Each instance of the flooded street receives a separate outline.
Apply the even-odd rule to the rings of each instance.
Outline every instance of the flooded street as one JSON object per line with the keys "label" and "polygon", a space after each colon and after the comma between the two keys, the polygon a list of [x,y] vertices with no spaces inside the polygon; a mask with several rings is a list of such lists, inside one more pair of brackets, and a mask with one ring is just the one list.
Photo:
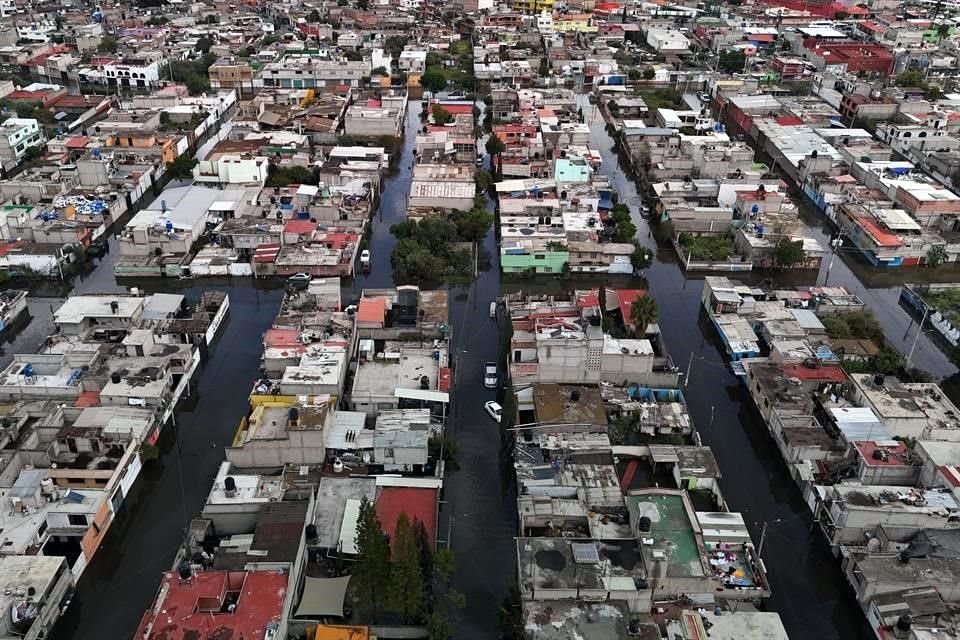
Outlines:
{"label": "flooded street", "polygon": [[[156,280],[117,283],[113,277],[114,249],[92,273],[75,282],[74,292],[111,292],[136,286],[148,291],[180,291],[195,298],[204,289],[226,290],[232,298],[229,320],[177,416],[177,427],[164,433],[160,459],[149,463],[97,556],[81,578],[77,598],[51,635],[58,640],[130,638],[182,542],[184,525],[199,512],[227,445],[247,407],[245,398],[258,371],[263,332],[270,326],[282,298],[282,282],[262,280]],[[722,348],[700,309],[701,277],[685,277],[671,251],[658,250],[656,262],[644,274],[660,308],[660,323],[675,363],[683,368],[694,357],[686,398],[704,443],[712,447],[723,474],[722,489],[731,509],[743,512],[756,540],[763,522],[769,522],[764,554],[774,590],[768,607],[780,614],[791,637],[829,640],[868,637],[869,631],[836,562],[816,532],[811,534],[809,513],[746,393],[728,369]],[[488,304],[500,294],[498,252],[492,230],[483,243],[493,262],[470,287],[451,287],[450,302],[455,380],[447,434],[458,443],[457,468],[447,469],[437,538],[452,545],[458,563],[453,585],[465,595],[467,605],[454,624],[456,639],[487,639],[496,637],[497,611],[515,577],[516,503],[511,461],[505,455],[498,426],[483,413],[482,403],[497,396],[482,386],[482,364],[498,357],[497,327],[487,314]],[[405,142],[396,173],[386,179],[368,245],[372,255],[372,272],[344,282],[344,303],[367,288],[392,286],[390,255],[394,242],[389,226],[404,219],[421,104],[412,100],[407,117]],[[873,309],[892,344],[907,352],[917,331],[898,304],[899,286],[892,280],[863,278],[838,257],[830,272],[829,284],[843,285],[858,293]],[[46,296],[30,299],[31,322],[5,346],[6,354],[34,351],[53,328],[50,315],[65,293],[52,286]],[[592,129],[592,146],[602,151],[604,172],[633,211],[641,202],[631,181],[618,170],[616,154],[598,116],[584,101],[584,110]],[[926,336],[921,336],[913,363],[941,378],[957,371]],[[596,279],[572,284],[552,280],[513,284],[509,288],[597,286]],[[636,219],[641,241],[653,249],[656,245],[645,220]],[[824,242],[828,235],[817,222],[813,234]],[[814,274],[804,274],[797,283],[812,284]]]}

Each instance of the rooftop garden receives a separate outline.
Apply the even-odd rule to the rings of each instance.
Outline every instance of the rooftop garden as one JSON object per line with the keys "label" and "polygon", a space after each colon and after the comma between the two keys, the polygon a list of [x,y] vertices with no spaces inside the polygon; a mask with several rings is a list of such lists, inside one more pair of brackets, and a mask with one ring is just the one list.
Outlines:
{"label": "rooftop garden", "polygon": [[732,235],[726,234],[711,234],[699,235],[683,232],[677,236],[677,243],[688,255],[691,260],[715,262],[724,261],[734,253],[734,241]]}

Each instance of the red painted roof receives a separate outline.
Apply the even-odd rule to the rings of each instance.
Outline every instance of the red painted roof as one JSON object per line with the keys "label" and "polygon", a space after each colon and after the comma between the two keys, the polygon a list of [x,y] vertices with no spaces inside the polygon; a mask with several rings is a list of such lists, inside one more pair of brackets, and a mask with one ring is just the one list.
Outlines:
{"label": "red painted roof", "polygon": [[362,298],[358,304],[357,317],[357,322],[383,323],[385,318],[386,310],[386,298]]}
{"label": "red painted roof", "polygon": [[[164,575],[157,602],[145,613],[135,637],[145,640],[190,640],[198,638],[217,638],[252,639],[265,637],[267,625],[281,616],[288,583],[288,575],[281,571],[201,571],[186,581],[182,581],[174,570]],[[224,598],[226,592],[240,592],[233,612],[225,611]]]}
{"label": "red painted roof", "polygon": [[451,370],[447,367],[443,367],[439,369],[438,386],[438,390],[442,392],[449,392],[451,387]]}
{"label": "red painted roof", "polygon": [[938,469],[948,483],[955,487],[960,487],[960,469],[955,465],[942,465],[938,467]]}
{"label": "red painted roof", "polygon": [[798,126],[804,124],[803,120],[797,117],[793,116],[782,116],[775,119],[777,123],[783,126]]}
{"label": "red painted roof", "polygon": [[437,102],[444,110],[453,115],[462,114],[473,114],[473,103],[468,103],[464,104],[460,102]]}
{"label": "red painted roof", "polygon": [[90,139],[86,136],[74,136],[67,139],[65,146],[69,149],[83,149],[88,143]]}
{"label": "red painted roof", "polygon": [[878,245],[882,247],[899,247],[903,244],[895,234],[886,231],[881,228],[872,220],[865,216],[856,216],[856,220],[867,233],[871,235]]}
{"label": "red painted roof", "polygon": [[598,291],[595,290],[578,297],[577,302],[577,306],[581,309],[599,307],[599,300]]}
{"label": "red painted roof", "polygon": [[80,393],[75,402],[75,407],[82,408],[94,407],[98,405],[100,393],[99,391],[85,391]]}
{"label": "red painted roof", "polygon": [[631,307],[634,301],[638,299],[646,296],[647,291],[638,289],[623,289],[615,291],[619,300],[619,305],[622,319],[626,322],[631,322]]}
{"label": "red painted roof", "polygon": [[[906,465],[901,456],[907,453],[907,447],[903,442],[898,442],[896,446],[881,446],[873,441],[858,441],[853,444],[862,457],[866,465],[870,467],[897,466],[904,466]],[[881,459],[876,459],[873,457],[874,451],[879,449],[886,450],[889,454],[885,460]]]}
{"label": "red painted roof", "polygon": [[267,330],[263,342],[265,347],[290,347],[301,346],[299,340],[299,332],[295,329],[288,329],[272,328]]}
{"label": "red painted roof", "polygon": [[812,381],[843,382],[849,380],[840,366],[828,365],[815,368],[808,367],[800,364],[787,364],[783,366],[783,374],[785,378],[795,377],[801,380]]}
{"label": "red painted roof", "polygon": [[254,262],[261,263],[270,263],[275,261],[281,249],[281,245],[277,243],[259,244],[254,253]]}
{"label": "red painted roof", "polygon": [[380,491],[375,504],[376,511],[384,531],[392,540],[394,537],[397,519],[400,513],[406,513],[412,523],[415,519],[422,521],[425,527],[429,539],[432,543],[435,539],[436,509],[437,490],[430,488],[396,487],[384,487]]}
{"label": "red painted roof", "polygon": [[317,225],[309,220],[295,219],[291,219],[284,225],[284,233],[292,233],[300,235],[310,234],[316,229]]}
{"label": "red painted roof", "polygon": [[4,97],[9,101],[26,101],[41,102],[53,92],[49,91],[43,90],[34,91],[16,90]]}
{"label": "red painted roof", "polygon": [[356,242],[359,238],[357,234],[338,232],[332,232],[321,235],[318,240],[334,249],[341,250],[350,245]]}

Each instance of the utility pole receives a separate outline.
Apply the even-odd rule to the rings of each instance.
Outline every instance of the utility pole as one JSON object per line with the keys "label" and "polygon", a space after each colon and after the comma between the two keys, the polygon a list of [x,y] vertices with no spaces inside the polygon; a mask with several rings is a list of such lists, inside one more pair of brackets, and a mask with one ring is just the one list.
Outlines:
{"label": "utility pole", "polygon": [[912,363],[912,358],[920,336],[924,331],[924,327],[930,308],[925,306],[924,312],[921,320],[918,326],[917,331],[910,350],[906,358],[905,363],[908,369]]}
{"label": "utility pole", "polygon": [[759,544],[757,550],[757,554],[758,558],[762,559],[762,551],[764,546],[768,525],[767,521],[764,521],[761,533]]}
{"label": "utility pole", "polygon": [[688,386],[694,358],[694,354],[695,353],[691,352],[686,371],[684,381],[684,389]]}

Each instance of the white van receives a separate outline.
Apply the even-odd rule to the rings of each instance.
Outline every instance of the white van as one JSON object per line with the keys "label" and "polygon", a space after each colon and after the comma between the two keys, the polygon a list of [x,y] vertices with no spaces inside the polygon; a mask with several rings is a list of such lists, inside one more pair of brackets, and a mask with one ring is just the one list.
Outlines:
{"label": "white van", "polygon": [[493,300],[490,304],[489,309],[489,314],[490,318],[496,318],[497,312],[497,302]]}

